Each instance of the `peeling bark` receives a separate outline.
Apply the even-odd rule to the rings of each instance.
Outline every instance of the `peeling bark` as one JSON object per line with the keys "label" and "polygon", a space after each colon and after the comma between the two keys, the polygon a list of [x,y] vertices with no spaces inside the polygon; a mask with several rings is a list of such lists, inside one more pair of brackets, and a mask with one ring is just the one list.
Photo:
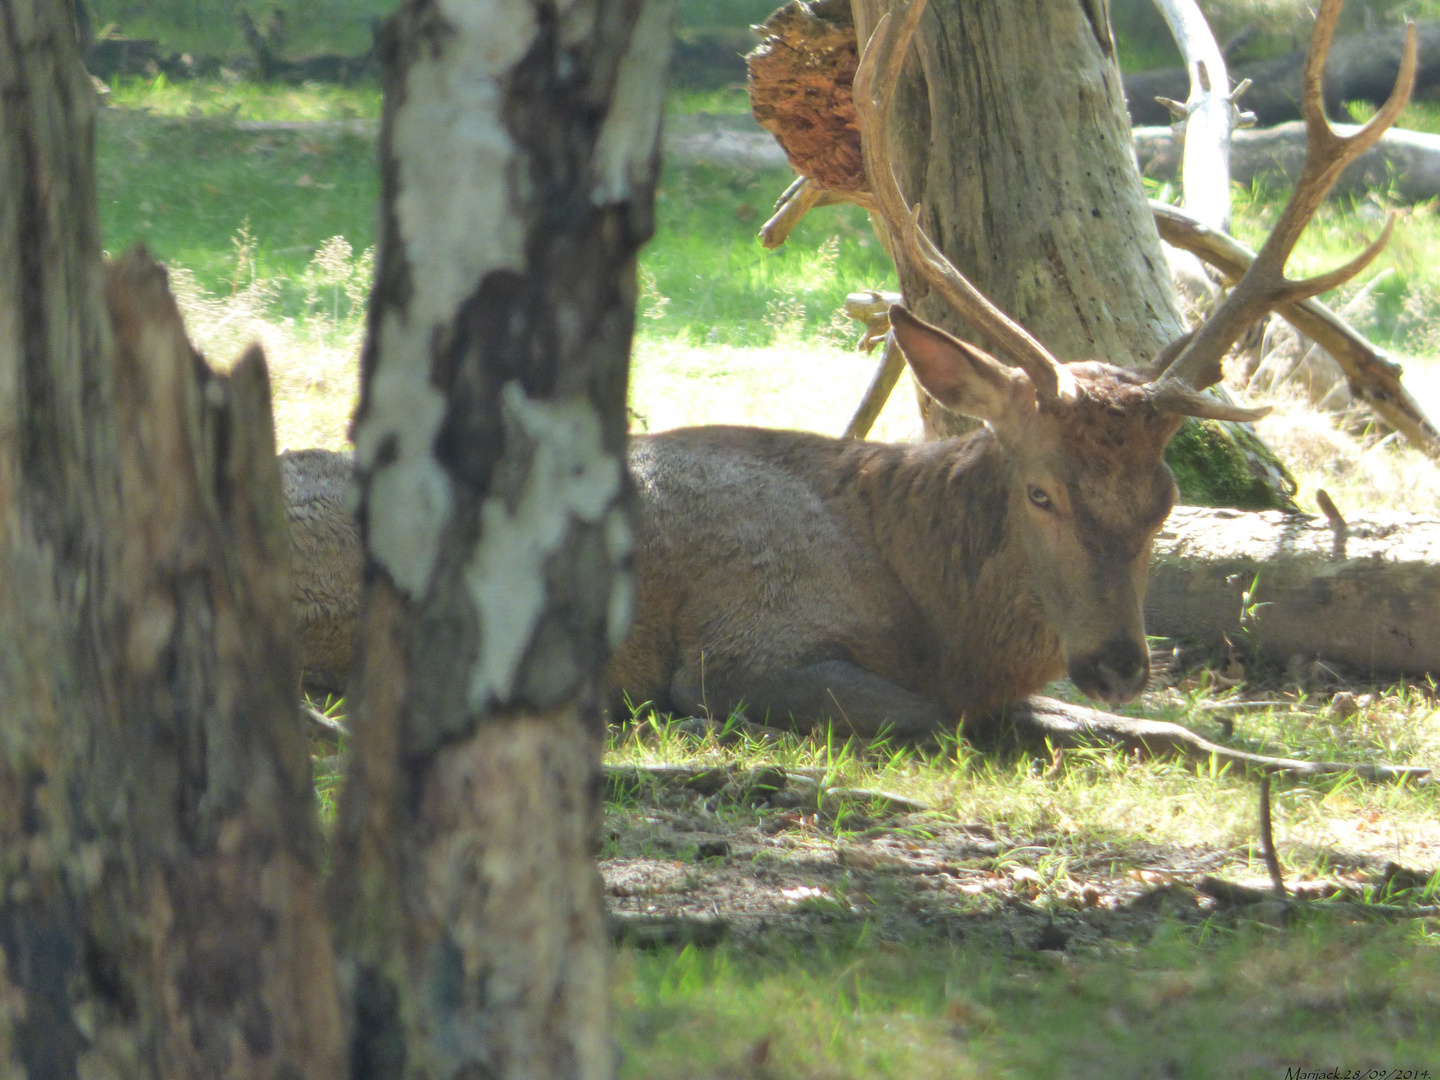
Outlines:
{"label": "peeling bark", "polygon": [[585,0],[559,8],[537,0],[416,2],[404,6],[383,37],[387,97],[381,135],[382,236],[354,431],[366,573],[351,694],[354,741],[337,834],[332,888],[356,1075],[395,1077],[602,1077],[611,1074],[604,924],[592,846],[598,823],[599,681],[607,655],[627,629],[632,592],[630,495],[624,473],[625,395],[635,296],[635,253],[650,234],[672,9],[668,0]]}

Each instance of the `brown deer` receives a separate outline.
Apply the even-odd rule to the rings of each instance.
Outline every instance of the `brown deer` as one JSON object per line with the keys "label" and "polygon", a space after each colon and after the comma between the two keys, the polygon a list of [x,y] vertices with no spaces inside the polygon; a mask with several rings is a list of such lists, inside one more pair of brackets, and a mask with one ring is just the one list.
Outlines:
{"label": "brown deer", "polygon": [[887,107],[925,0],[914,0],[898,19],[882,18],[862,58],[854,89],[868,175],[891,239],[966,321],[996,345],[1007,364],[893,306],[891,326],[918,382],[945,407],[985,421],[985,428],[954,441],[889,446],[738,426],[679,430],[634,440],[630,461],[640,496],[636,625],[609,668],[616,693],[678,713],[724,715],[743,706],[750,719],[773,718],[807,726],[830,721],[859,735],[925,739],[963,722],[967,732],[999,706],[1022,699],[1065,672],[1091,697],[1117,703],[1137,696],[1150,676],[1141,607],[1152,541],[1174,503],[1176,488],[1161,453],[1185,416],[1250,421],[1268,410],[1238,408],[1201,393],[1221,379],[1221,356],[1263,312],[1331,289],[1363,269],[1383,249],[1393,225],[1348,265],[1320,277],[1291,282],[1282,272],[1295,243],[1343,168],[1377,140],[1405,106],[1415,69],[1415,33],[1411,28],[1397,85],[1380,113],[1351,138],[1337,136],[1324,117],[1320,76],[1342,0],[1325,0],[1316,23],[1302,89],[1308,153],[1297,189],[1252,267],[1198,331],[1167,348],[1148,376],[1102,362],[1062,363],[973,288],[926,237],[900,191],[887,156]]}

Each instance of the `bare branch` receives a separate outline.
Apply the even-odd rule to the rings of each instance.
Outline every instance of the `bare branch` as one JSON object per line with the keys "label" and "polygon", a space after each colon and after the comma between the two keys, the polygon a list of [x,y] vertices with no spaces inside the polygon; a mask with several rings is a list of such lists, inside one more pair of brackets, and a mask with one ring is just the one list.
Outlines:
{"label": "bare branch", "polygon": [[1215,228],[1228,230],[1230,210],[1229,148],[1231,131],[1238,125],[1240,114],[1230,90],[1225,58],[1195,0],[1154,0],[1166,20],[1184,58],[1190,77],[1190,99],[1180,108],[1184,123],[1184,206],[1198,218]]}

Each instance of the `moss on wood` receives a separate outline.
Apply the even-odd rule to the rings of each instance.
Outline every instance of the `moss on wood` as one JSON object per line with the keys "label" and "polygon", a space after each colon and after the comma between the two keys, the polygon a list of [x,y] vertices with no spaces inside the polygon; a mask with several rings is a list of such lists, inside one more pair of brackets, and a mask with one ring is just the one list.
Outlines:
{"label": "moss on wood", "polygon": [[1168,446],[1165,457],[1175,477],[1183,504],[1253,510],[1294,509],[1293,497],[1297,486],[1292,476],[1250,428],[1218,421],[1188,418]]}

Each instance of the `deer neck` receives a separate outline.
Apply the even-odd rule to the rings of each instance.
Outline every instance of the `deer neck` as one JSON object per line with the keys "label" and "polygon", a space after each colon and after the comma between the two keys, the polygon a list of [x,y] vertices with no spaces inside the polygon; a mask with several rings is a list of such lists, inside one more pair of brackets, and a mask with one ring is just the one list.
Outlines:
{"label": "deer neck", "polygon": [[1032,579],[1012,506],[1010,461],[992,433],[986,428],[949,441],[906,446],[873,446],[855,471],[853,491],[863,502],[877,548],[925,621],[935,647],[937,693],[957,708],[982,711],[1037,690],[1065,668],[1059,642],[1029,584]]}

